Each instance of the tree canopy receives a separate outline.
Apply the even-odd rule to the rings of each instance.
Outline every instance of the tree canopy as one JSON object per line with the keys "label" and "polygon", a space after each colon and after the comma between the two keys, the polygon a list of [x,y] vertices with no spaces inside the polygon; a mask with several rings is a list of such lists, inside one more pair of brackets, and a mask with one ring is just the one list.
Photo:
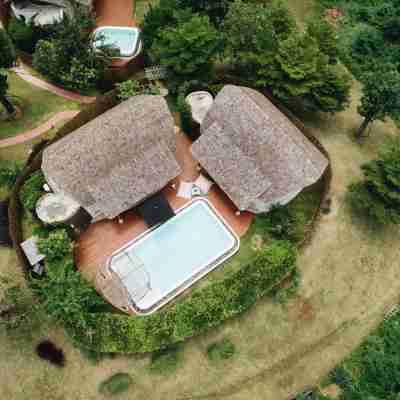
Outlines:
{"label": "tree canopy", "polygon": [[365,118],[358,131],[357,136],[362,137],[366,129],[370,123],[376,120],[384,120],[386,117],[395,115],[400,112],[400,74],[396,67],[392,64],[381,64],[375,63],[371,70],[363,73],[360,78],[363,85],[363,93],[358,110],[359,114]]}

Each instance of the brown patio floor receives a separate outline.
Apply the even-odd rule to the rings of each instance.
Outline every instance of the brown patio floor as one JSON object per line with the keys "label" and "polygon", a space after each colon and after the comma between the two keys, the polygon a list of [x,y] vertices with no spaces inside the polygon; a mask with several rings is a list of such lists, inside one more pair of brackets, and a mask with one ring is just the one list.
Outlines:
{"label": "brown patio floor", "polygon": [[[124,223],[120,224],[116,221],[105,220],[91,225],[87,231],[80,236],[75,252],[77,264],[82,273],[90,279],[94,279],[97,271],[100,266],[105,263],[112,253],[148,229],[146,225],[142,219],[131,210],[123,214]],[[237,210],[228,197],[214,184],[208,195],[208,199],[214,206],[236,233],[240,236],[244,235],[250,226],[254,214],[243,212],[238,217],[235,213]],[[196,161],[191,157],[190,148],[191,143],[187,136],[181,133],[177,133],[177,159],[183,170],[181,176],[176,179],[176,188],[178,188],[180,179],[188,181],[192,181],[198,176],[197,165]],[[176,190],[169,186],[164,189],[164,193],[174,209],[177,209],[189,201],[176,196]]]}
{"label": "brown patio floor", "polygon": [[135,26],[135,21],[133,17],[134,13],[134,4],[132,0],[97,0],[95,4],[96,12],[96,18],[97,26],[116,26],[125,27],[123,26],[131,27]]}

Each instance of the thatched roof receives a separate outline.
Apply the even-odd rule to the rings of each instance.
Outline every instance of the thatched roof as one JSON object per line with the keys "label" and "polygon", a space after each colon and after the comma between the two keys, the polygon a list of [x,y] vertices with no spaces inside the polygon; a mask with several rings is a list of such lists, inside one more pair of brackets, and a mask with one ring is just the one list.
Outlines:
{"label": "thatched roof", "polygon": [[202,135],[192,146],[193,155],[226,193],[240,210],[247,210],[258,213],[267,211],[275,204],[285,204],[295,197],[302,189],[314,183],[320,178],[328,164],[328,160],[319,151],[287,117],[282,113],[264,96],[255,90],[231,85],[227,85],[219,93],[201,126]]}
{"label": "thatched roof", "polygon": [[171,180],[180,174],[181,170],[175,158],[176,142],[173,118],[164,99],[160,96],[151,96],[141,95],[132,98],[118,105],[45,149],[43,156],[42,169],[49,184],[54,191],[65,193],[74,199],[96,219],[113,218],[160,190]]}

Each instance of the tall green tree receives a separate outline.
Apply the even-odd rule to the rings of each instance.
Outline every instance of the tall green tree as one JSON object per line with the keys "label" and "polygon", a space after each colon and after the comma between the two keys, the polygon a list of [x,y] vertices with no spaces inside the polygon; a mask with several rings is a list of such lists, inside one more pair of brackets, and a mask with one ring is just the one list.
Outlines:
{"label": "tall green tree", "polygon": [[233,65],[238,73],[252,85],[270,89],[276,97],[287,103],[300,103],[312,110],[327,112],[335,112],[343,110],[347,106],[350,89],[350,77],[331,62],[328,43],[318,41],[323,38],[316,29],[312,29],[313,35],[308,32],[302,33],[296,25],[287,8],[280,2],[272,2],[267,5],[245,2],[237,0],[231,6],[224,23],[225,52],[228,59]]}
{"label": "tall green tree", "polygon": [[314,38],[316,41],[320,50],[329,57],[329,64],[336,64],[338,61],[339,50],[338,49],[338,36],[336,31],[334,27],[323,18],[314,19],[308,22],[306,30],[309,36]]}
{"label": "tall green tree", "polygon": [[95,49],[93,45],[93,37],[91,32],[95,26],[95,19],[93,15],[78,7],[76,10],[74,18],[70,18],[66,14],[62,22],[54,26],[54,31],[49,39],[38,41],[33,60],[34,66],[44,75],[70,89],[85,91],[96,87],[103,77],[106,69],[111,62],[111,56],[115,54],[115,50],[105,47],[100,51]]}
{"label": "tall green tree", "polygon": [[358,108],[358,112],[364,119],[357,133],[357,138],[362,138],[369,124],[376,120],[384,120],[389,116],[395,115],[400,112],[400,73],[394,65],[390,64],[383,64],[375,63],[372,70],[363,73],[360,78],[363,85],[363,93],[360,104]]}
{"label": "tall green tree", "polygon": [[374,221],[382,225],[389,224],[400,224],[400,140],[397,139],[392,142],[381,151],[378,158],[362,166],[364,176],[364,180],[351,185],[349,189],[349,197],[351,205],[355,211],[366,215]]}
{"label": "tall green tree", "polygon": [[176,26],[168,27],[160,31],[149,52],[153,61],[167,67],[169,78],[170,89],[175,92],[182,82],[194,79],[201,80],[204,82],[210,81],[214,75],[214,61],[221,48],[221,37],[219,33],[211,23],[208,17],[195,14],[187,20],[187,15],[178,22]]}
{"label": "tall green tree", "polygon": [[9,115],[13,115],[15,112],[15,108],[7,97],[7,92],[9,88],[8,81],[8,77],[4,70],[10,68],[14,65],[16,60],[16,56],[14,48],[11,41],[6,32],[2,29],[0,29],[0,103],[2,104]]}

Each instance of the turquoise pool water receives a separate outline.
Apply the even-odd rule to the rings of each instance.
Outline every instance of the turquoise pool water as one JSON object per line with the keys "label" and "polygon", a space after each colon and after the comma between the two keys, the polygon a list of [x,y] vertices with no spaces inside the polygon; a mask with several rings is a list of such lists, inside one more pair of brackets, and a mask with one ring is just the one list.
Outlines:
{"label": "turquoise pool water", "polygon": [[[119,275],[123,284],[131,295],[132,302],[138,313],[148,314],[165,304],[195,282],[234,254],[239,249],[239,239],[206,200],[198,199],[183,209],[174,217],[156,229],[149,231],[114,254],[108,266]],[[143,280],[148,279],[148,290],[138,290],[138,286],[143,286]],[[143,269],[136,269],[134,264],[142,265]]]}
{"label": "turquoise pool water", "polygon": [[112,46],[116,47],[120,52],[120,57],[130,57],[134,56],[138,49],[139,43],[139,31],[137,28],[121,27],[101,27],[95,30],[94,36],[94,40],[95,46],[105,45]]}

